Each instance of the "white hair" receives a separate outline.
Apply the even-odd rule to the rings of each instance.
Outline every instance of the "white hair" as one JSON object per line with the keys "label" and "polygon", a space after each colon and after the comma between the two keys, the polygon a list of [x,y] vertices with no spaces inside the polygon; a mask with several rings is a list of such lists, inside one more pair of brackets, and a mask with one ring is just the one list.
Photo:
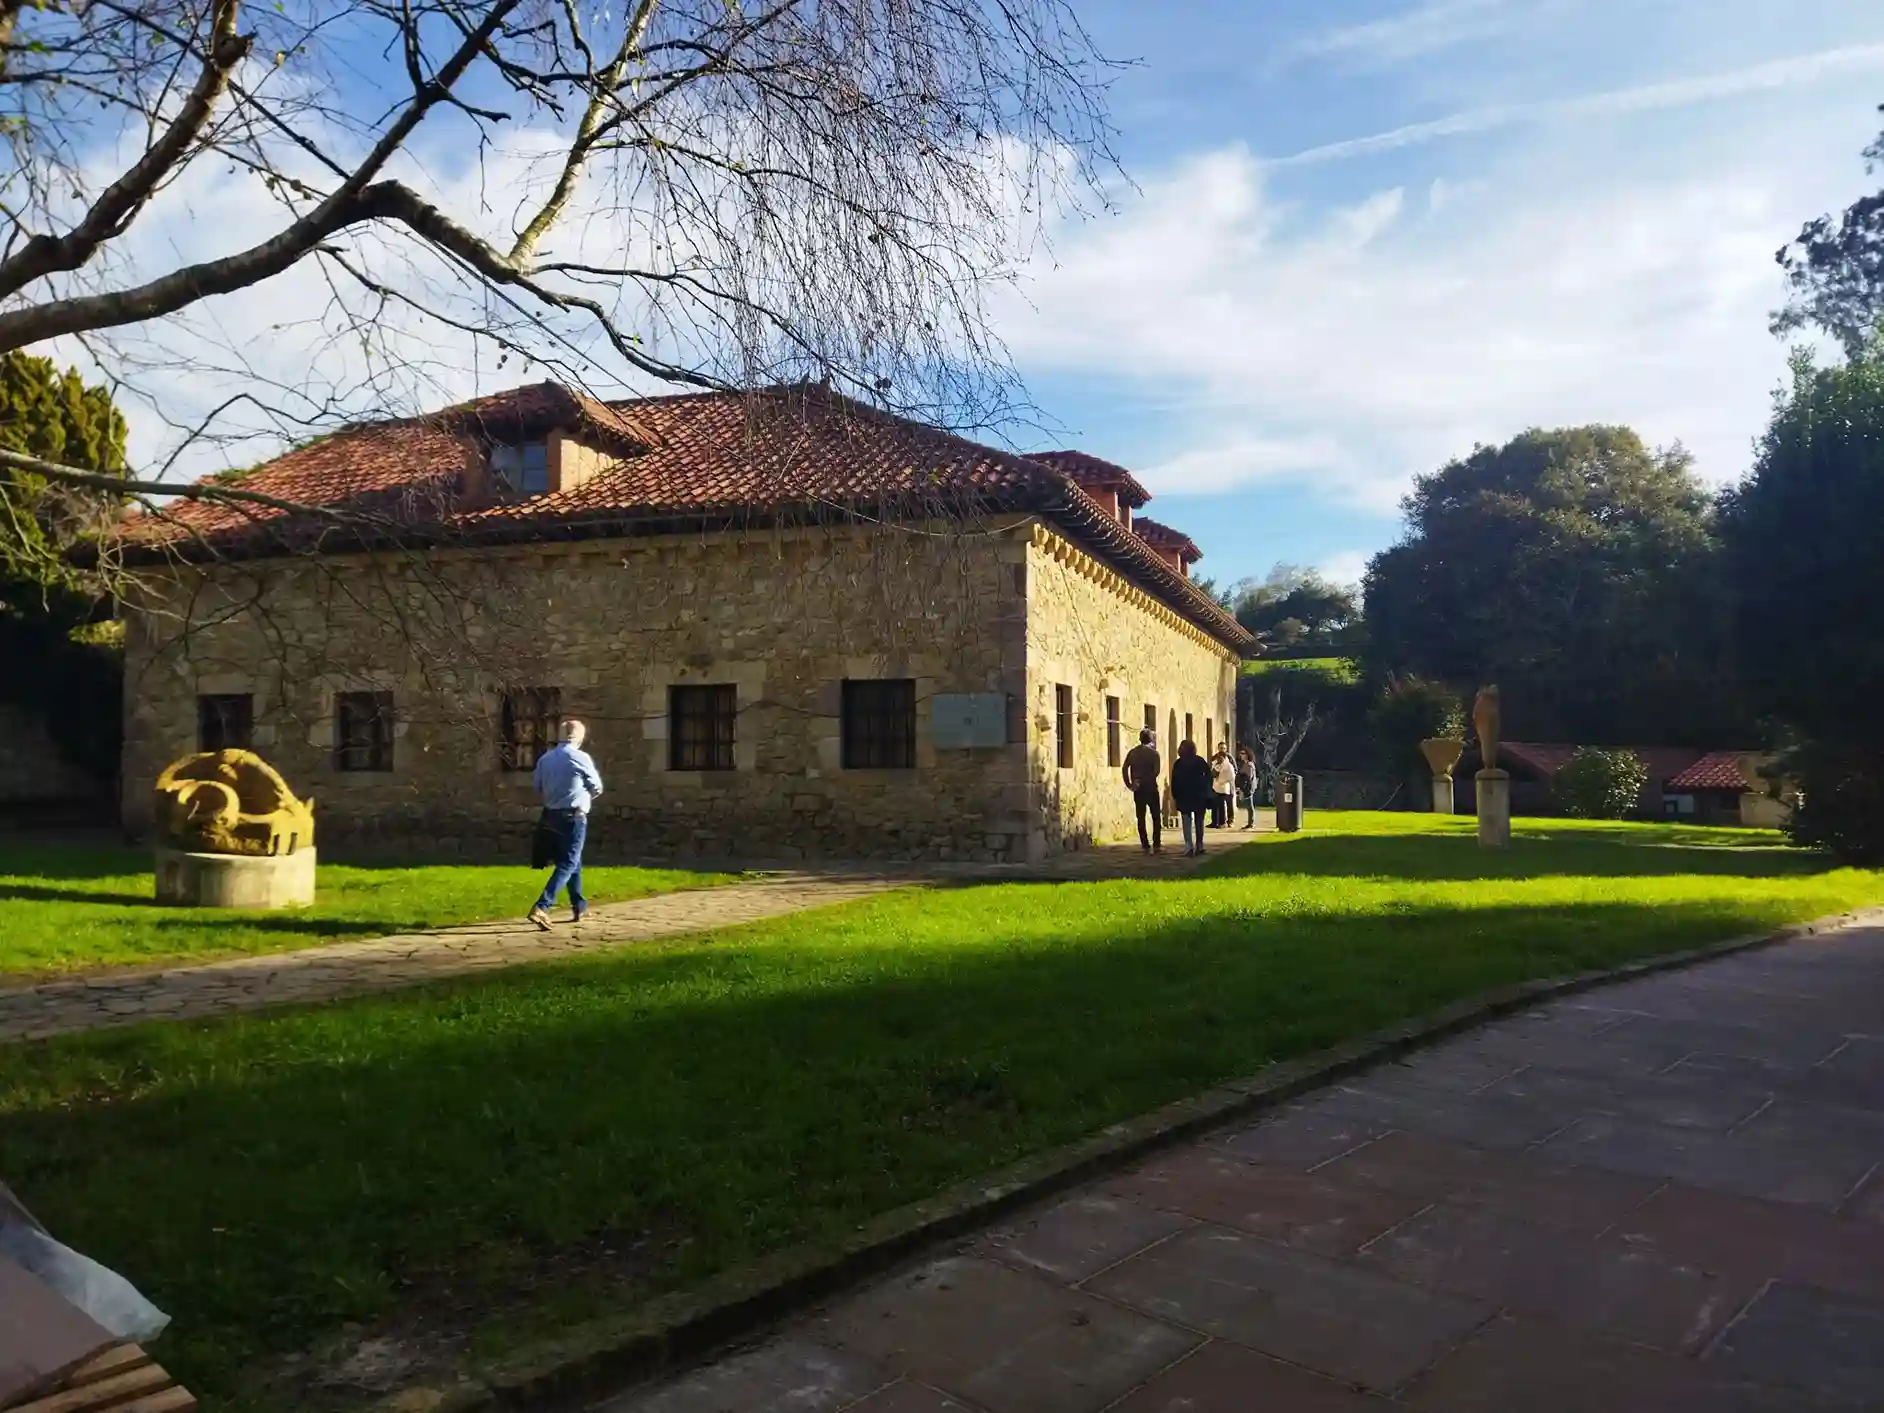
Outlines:
{"label": "white hair", "polygon": [[560,740],[572,746],[580,746],[586,736],[586,727],[580,720],[568,719],[561,723],[559,731]]}

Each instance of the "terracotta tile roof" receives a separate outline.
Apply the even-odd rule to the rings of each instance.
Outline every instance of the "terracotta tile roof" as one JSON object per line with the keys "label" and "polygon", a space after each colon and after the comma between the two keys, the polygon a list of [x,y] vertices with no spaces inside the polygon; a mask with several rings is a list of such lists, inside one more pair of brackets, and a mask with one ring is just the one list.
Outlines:
{"label": "terracotta tile roof", "polygon": [[1578,748],[1572,745],[1527,743],[1507,740],[1499,743],[1500,764],[1508,761],[1515,762],[1542,776],[1553,777],[1569,760]]}
{"label": "terracotta tile roof", "polygon": [[818,388],[791,388],[741,395],[711,393],[639,400],[615,405],[649,433],[650,448],[571,490],[488,508],[472,518],[561,518],[763,510],[783,506],[829,506],[892,498],[934,502],[936,509],[955,508],[965,501],[1050,492],[1065,478],[1036,463],[929,426],[889,415]]}
{"label": "terracotta tile roof", "polygon": [[1041,462],[1067,475],[1083,487],[1116,488],[1122,503],[1135,509],[1148,503],[1152,496],[1127,468],[1087,453],[1075,450],[1058,450],[1028,454],[1029,459]]}
{"label": "terracotta tile roof", "polygon": [[1747,780],[1741,759],[1749,752],[1721,751],[1707,754],[1686,769],[1666,780],[1665,790],[1677,792],[1704,790],[1744,791],[1757,787]]}
{"label": "terracotta tile roof", "polygon": [[485,434],[494,438],[552,429],[589,434],[586,438],[608,449],[626,452],[643,450],[653,445],[654,437],[630,412],[554,382],[544,382],[473,400],[446,410],[432,419],[449,430]]}
{"label": "terracotta tile roof", "polygon": [[1178,552],[1186,562],[1193,562],[1202,558],[1202,553],[1191,539],[1181,532],[1148,517],[1134,516],[1131,528],[1146,543],[1158,549],[1169,549]]}
{"label": "terracotta tile roof", "polygon": [[[1230,647],[1250,652],[1255,641],[1234,618],[1161,559],[1146,539],[1121,525],[1063,470],[871,408],[821,388],[797,386],[743,394],[707,393],[603,403],[553,384],[537,384],[417,417],[350,428],[278,458],[238,479],[240,489],[335,512],[297,515],[260,505],[177,501],[160,516],[134,516],[123,531],[127,540],[176,547],[199,537],[222,553],[271,553],[311,546],[333,549],[393,533],[489,541],[585,533],[630,533],[697,521],[752,523],[765,517],[875,506],[905,514],[1022,511],[1048,518]],[[477,441],[552,427],[576,432],[617,458],[586,481],[561,491],[491,504],[472,501],[466,481]],[[1140,520],[1177,541],[1195,558],[1196,547],[1175,531]]]}
{"label": "terracotta tile roof", "polygon": [[[1500,764],[1517,764],[1548,781],[1552,779],[1581,747],[1574,744],[1501,741],[1500,748]],[[1701,752],[1691,747],[1627,747],[1642,762],[1649,774],[1644,789],[1646,798],[1658,795],[1662,787],[1660,783],[1684,771],[1701,757]]]}

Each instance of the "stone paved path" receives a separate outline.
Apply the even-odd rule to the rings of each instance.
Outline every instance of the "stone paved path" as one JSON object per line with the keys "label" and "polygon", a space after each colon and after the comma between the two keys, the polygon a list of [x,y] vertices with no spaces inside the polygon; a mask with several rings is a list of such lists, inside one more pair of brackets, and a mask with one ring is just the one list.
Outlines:
{"label": "stone paved path", "polygon": [[1386,1413],[1801,1413],[1884,1408],[1884,930],[1840,932],[1586,994],[1481,1029],[1309,1098],[1254,1125],[1172,1152],[818,1311],[764,1343],[663,1385],[614,1397],[596,1413]]}
{"label": "stone paved path", "polygon": [[[330,1000],[394,989],[634,942],[740,924],[850,901],[911,885],[1003,879],[1086,879],[1181,876],[1195,865],[1175,851],[1145,858],[1136,847],[1109,846],[1068,854],[1043,867],[918,865],[783,872],[715,888],[677,892],[594,907],[580,927],[561,922],[547,934],[519,918],[184,966],[0,988],[0,1044],[92,1029]],[[1247,835],[1223,836],[1241,844]]]}

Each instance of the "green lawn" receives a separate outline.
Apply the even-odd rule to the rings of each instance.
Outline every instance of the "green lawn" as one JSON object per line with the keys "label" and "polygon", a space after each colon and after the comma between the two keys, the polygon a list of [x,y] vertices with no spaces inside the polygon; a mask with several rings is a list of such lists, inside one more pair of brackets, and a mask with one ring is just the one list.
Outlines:
{"label": "green lawn", "polygon": [[[112,845],[46,845],[0,838],[0,976],[15,979],[102,968],[281,951],[346,939],[521,916],[542,886],[546,874],[521,867],[440,866],[385,868],[322,864],[318,870],[317,901],[312,907],[271,912],[170,908],[154,903],[150,852]],[[673,870],[604,867],[584,870],[585,889],[594,902],[610,902],[727,881],[726,876]]]}
{"label": "green lawn", "polygon": [[1244,675],[1262,676],[1280,673],[1306,673],[1313,674],[1341,683],[1352,684],[1360,680],[1360,664],[1352,658],[1332,657],[1304,658],[1274,658],[1247,659],[1240,668]]}
{"label": "green lawn", "polygon": [[1312,832],[1262,840],[1212,860],[1207,876],[1157,883],[1004,884],[909,892],[697,938],[645,945],[431,989],[268,1017],[124,1030],[0,1051],[0,1171],[63,1239],[126,1273],[177,1318],[159,1353],[184,1379],[225,1400],[246,1368],[355,1322],[396,1331],[466,1324],[500,1311],[503,1335],[687,1281],[788,1243],[843,1232],[861,1218],[1212,1084],[1499,984],[1597,966],[1884,900],[1884,873],[1838,870],[1754,832],[1524,822],[1508,855],[1480,853],[1465,819],[1321,813]]}

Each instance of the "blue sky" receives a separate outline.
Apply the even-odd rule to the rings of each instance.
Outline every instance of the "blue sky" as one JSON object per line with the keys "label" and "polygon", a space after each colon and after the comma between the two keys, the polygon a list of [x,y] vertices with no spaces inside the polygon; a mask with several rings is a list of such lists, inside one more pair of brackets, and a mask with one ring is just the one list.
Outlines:
{"label": "blue sky", "polygon": [[1207,554],[1200,571],[1231,581],[1282,560],[1318,565],[1347,580],[1398,532],[1397,500],[1414,474],[1531,425],[1628,422],[1658,445],[1681,439],[1716,483],[1743,473],[1786,356],[1765,325],[1783,293],[1772,253],[1807,219],[1867,190],[1860,151],[1884,123],[1884,6],[1869,0],[1277,0],[1262,4],[1081,1],[1078,9],[1106,53],[1139,61],[1114,90],[1123,159],[1137,190],[1120,190],[1114,214],[1063,223],[998,322],[1040,407],[1067,430],[1057,439],[1132,465],[1158,494],[1150,513],[1186,529]]}

